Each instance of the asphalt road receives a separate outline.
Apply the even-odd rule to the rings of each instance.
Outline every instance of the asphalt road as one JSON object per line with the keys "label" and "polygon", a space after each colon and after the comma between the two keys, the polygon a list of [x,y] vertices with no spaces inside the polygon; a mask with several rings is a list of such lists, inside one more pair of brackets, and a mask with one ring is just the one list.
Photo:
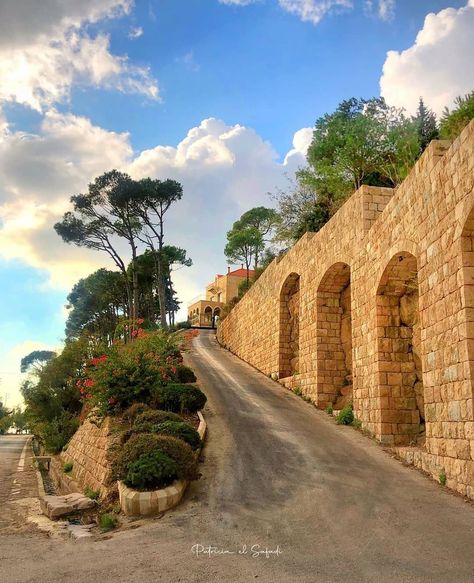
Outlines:
{"label": "asphalt road", "polygon": [[0,537],[0,558],[2,581],[82,582],[191,581],[351,582],[442,582],[471,583],[474,579],[474,506],[387,455],[377,444],[351,428],[337,426],[332,419],[218,347],[212,334],[202,331],[188,358],[209,398],[205,411],[209,431],[201,468],[203,476],[189,488],[183,504],[160,519],[132,523],[106,541],[74,543],[45,539],[37,535]]}
{"label": "asphalt road", "polygon": [[[20,458],[28,438],[28,436],[23,435],[0,435],[0,529],[8,524],[11,520],[11,512],[10,503],[19,497],[26,494],[25,490],[26,484],[23,474],[25,467],[24,461],[19,466]],[[31,491],[27,493],[31,496]]]}

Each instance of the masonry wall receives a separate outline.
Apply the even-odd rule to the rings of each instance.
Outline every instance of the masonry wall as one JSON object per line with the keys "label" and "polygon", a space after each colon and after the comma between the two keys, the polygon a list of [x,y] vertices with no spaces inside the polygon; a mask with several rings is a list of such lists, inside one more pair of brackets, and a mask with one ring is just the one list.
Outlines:
{"label": "masonry wall", "polygon": [[474,121],[454,143],[432,142],[408,177],[397,190],[362,186],[319,233],[306,235],[282,258],[273,262],[242,300],[220,324],[218,333],[221,344],[266,374],[279,375],[281,356],[290,350],[287,325],[280,314],[288,308],[282,302],[282,292],[293,278],[299,278],[299,311],[298,370],[281,382],[291,387],[298,386],[319,407],[342,402],[341,397],[352,399],[356,415],[367,429],[381,441],[396,448],[398,454],[436,477],[445,471],[450,486],[474,499],[474,425],[473,402],[474,348]]}
{"label": "masonry wall", "polygon": [[62,463],[73,462],[73,468],[70,476],[82,492],[87,487],[93,490],[99,490],[102,496],[106,496],[111,483],[110,479],[111,467],[109,461],[109,456],[117,441],[117,433],[113,431],[113,426],[110,418],[105,418],[99,426],[86,419],[76,432],[69,443],[66,451],[62,452],[60,457]]}

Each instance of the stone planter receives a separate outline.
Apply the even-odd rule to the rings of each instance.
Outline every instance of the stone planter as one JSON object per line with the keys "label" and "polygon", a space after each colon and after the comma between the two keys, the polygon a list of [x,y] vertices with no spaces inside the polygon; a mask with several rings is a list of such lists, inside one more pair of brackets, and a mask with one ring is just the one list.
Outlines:
{"label": "stone planter", "polygon": [[[170,509],[176,506],[180,501],[186,489],[188,482],[184,480],[176,480],[170,486],[158,490],[143,492],[132,489],[128,487],[121,481],[118,482],[118,488],[120,504],[121,508],[125,515],[130,516],[151,516]],[[203,442],[206,433],[207,425],[202,413],[198,412],[200,423],[198,428],[198,432]],[[199,450],[196,455],[199,456]]]}

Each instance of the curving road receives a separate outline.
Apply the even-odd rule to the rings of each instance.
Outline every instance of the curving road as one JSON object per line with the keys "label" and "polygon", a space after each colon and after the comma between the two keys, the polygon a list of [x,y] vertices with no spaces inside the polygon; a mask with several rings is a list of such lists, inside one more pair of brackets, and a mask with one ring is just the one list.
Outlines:
{"label": "curving road", "polygon": [[396,461],[372,441],[350,428],[336,426],[333,420],[217,346],[213,333],[202,331],[188,357],[209,399],[205,411],[209,432],[203,456],[202,479],[192,484],[181,507],[159,519],[135,522],[106,541],[74,543],[31,537],[0,536],[0,557],[3,581],[72,581],[76,582],[189,581],[354,582],[472,582],[474,578],[474,506]]}

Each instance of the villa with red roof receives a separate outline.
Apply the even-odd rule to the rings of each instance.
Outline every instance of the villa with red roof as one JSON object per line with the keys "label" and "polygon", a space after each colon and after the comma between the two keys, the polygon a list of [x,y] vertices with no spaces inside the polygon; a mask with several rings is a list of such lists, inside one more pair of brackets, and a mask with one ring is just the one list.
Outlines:
{"label": "villa with red roof", "polygon": [[206,288],[205,296],[194,299],[188,306],[188,318],[193,327],[208,327],[213,328],[220,315],[222,307],[232,299],[238,296],[238,288],[240,283],[245,280],[254,276],[254,270],[247,270],[243,266],[232,271],[229,266],[226,275],[217,274],[214,281],[208,284]]}

